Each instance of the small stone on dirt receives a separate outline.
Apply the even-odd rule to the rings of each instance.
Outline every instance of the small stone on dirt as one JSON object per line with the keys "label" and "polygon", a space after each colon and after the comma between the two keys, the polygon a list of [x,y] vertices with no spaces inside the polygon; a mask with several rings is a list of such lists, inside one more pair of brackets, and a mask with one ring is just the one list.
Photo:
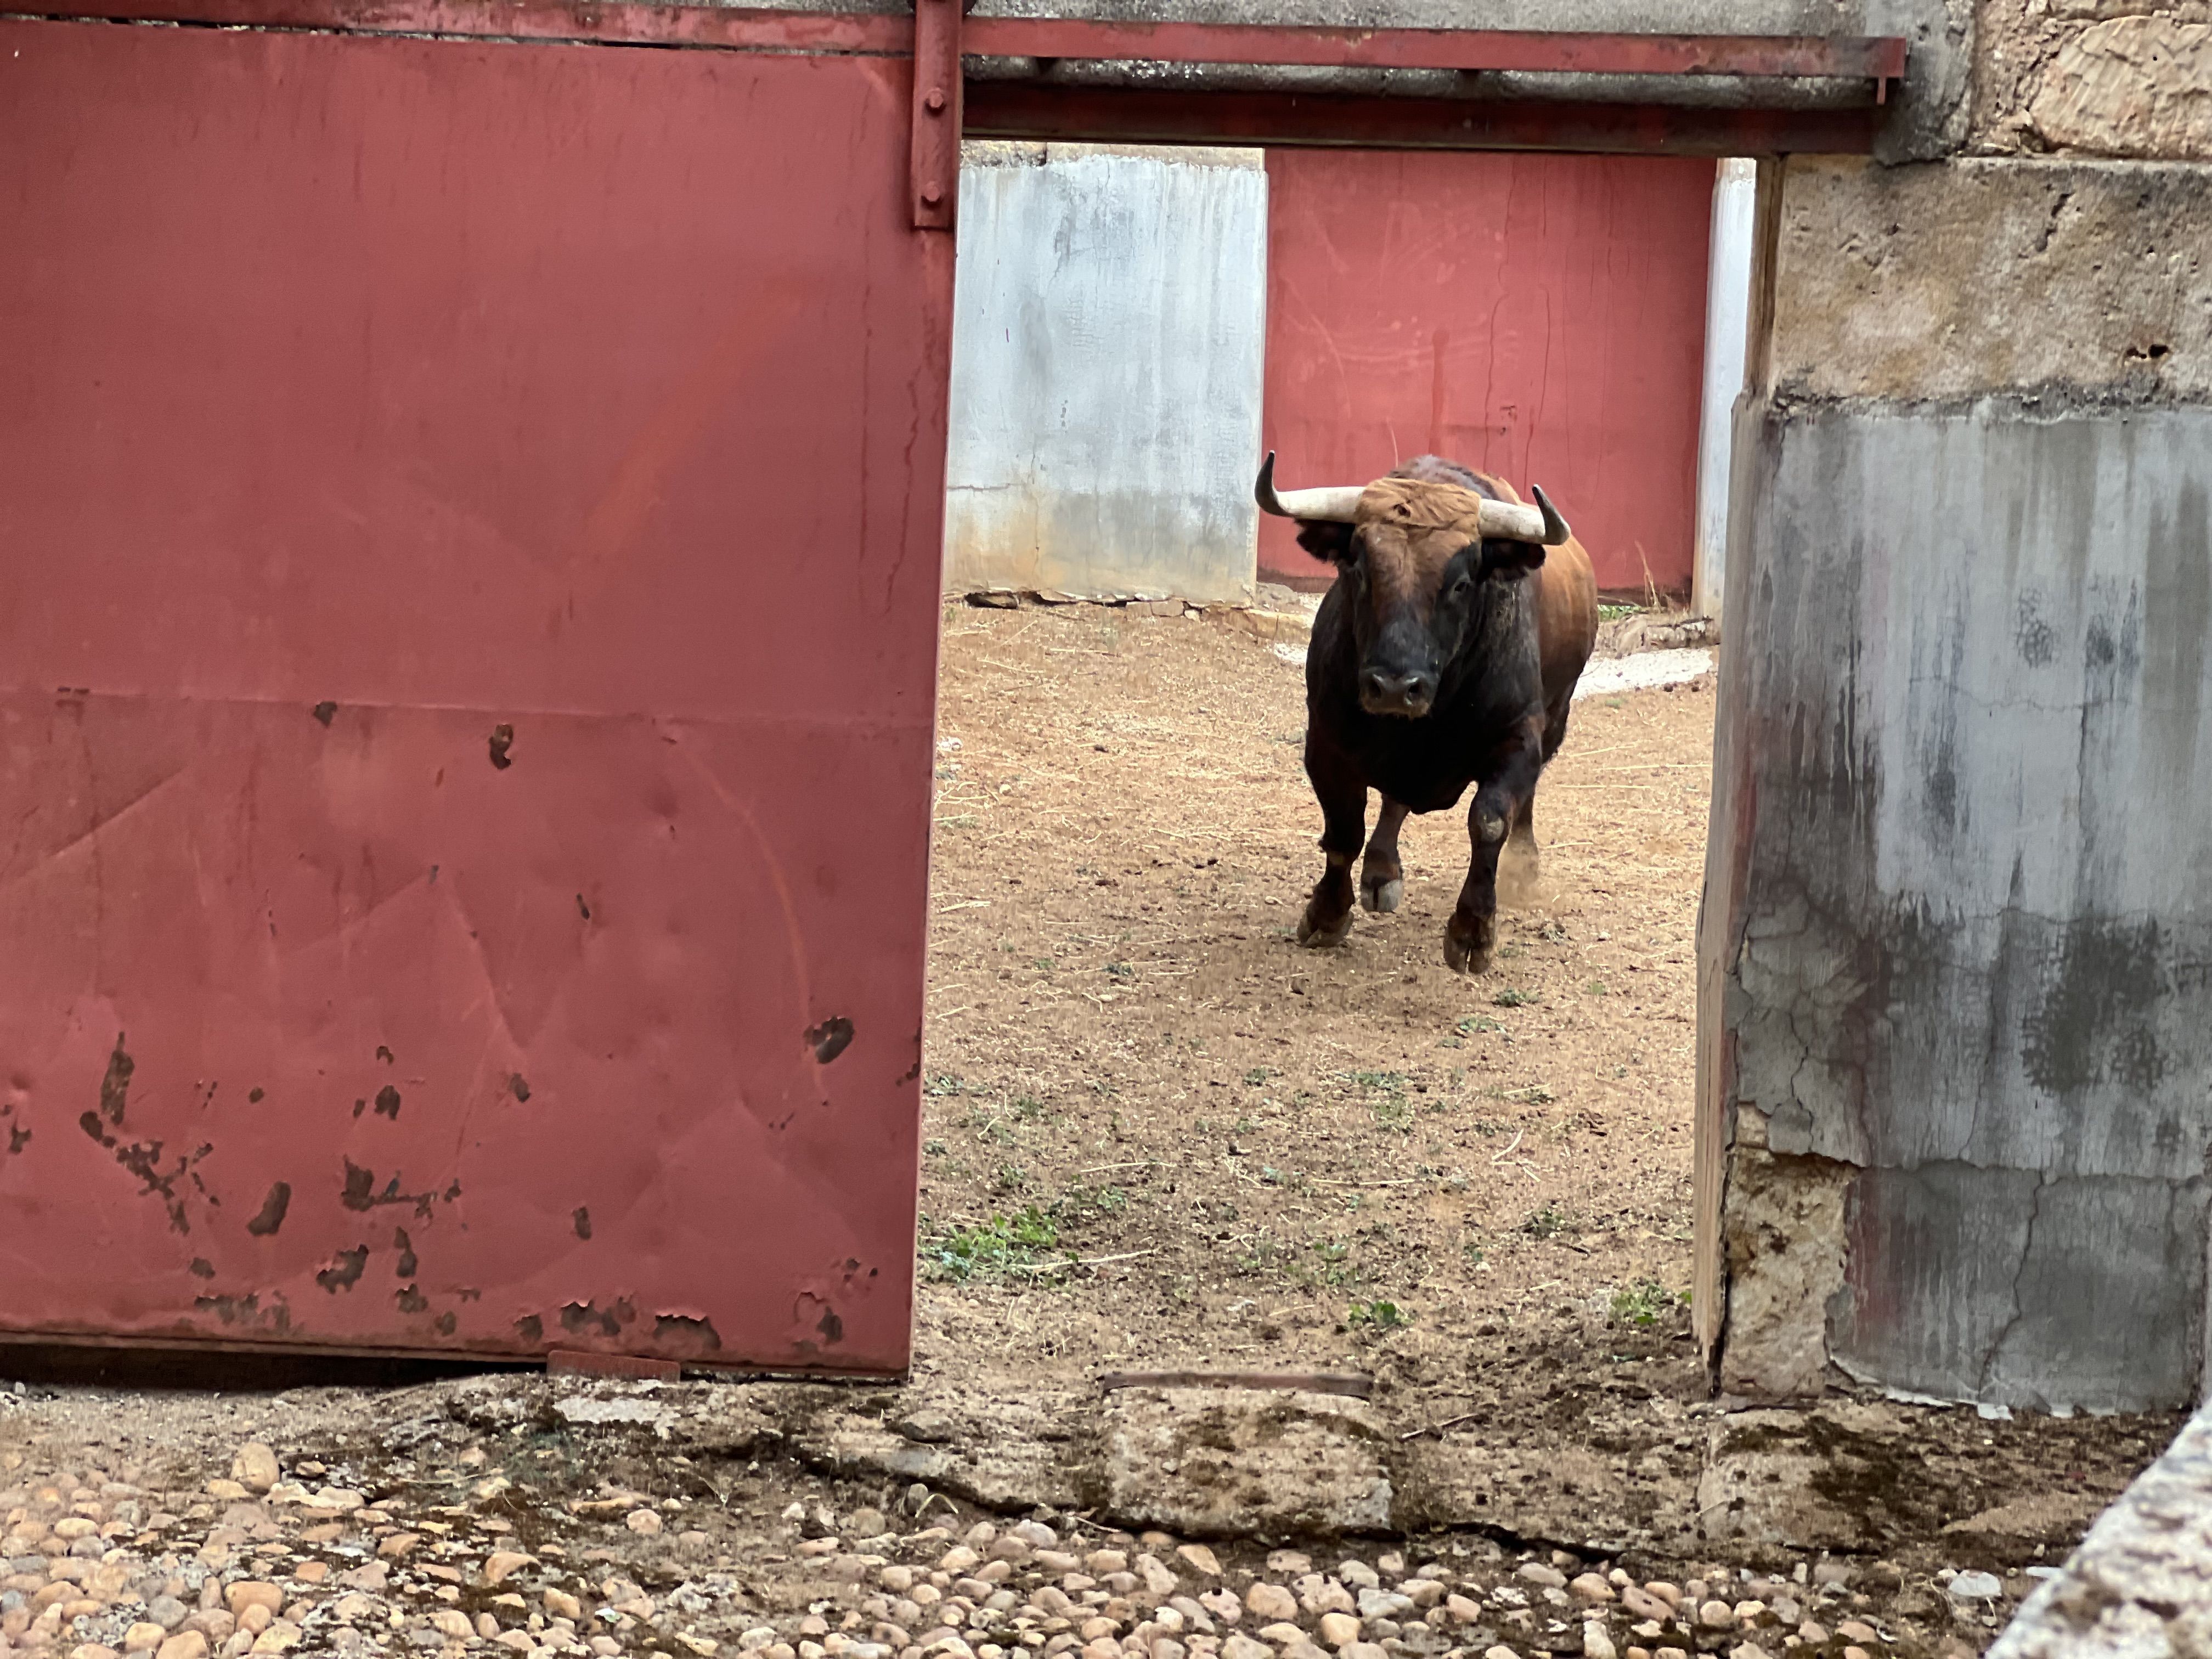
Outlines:
{"label": "small stone on dirt", "polygon": [[[1272,1583],[1255,1582],[1247,1591],[1243,1605],[1256,1617],[1270,1622],[1295,1620],[1298,1613],[1297,1601],[1289,1590]],[[1224,1659],[1236,1659],[1224,1645]],[[1240,1638],[1231,1638],[1232,1643]]]}
{"label": "small stone on dirt", "polygon": [[1218,1559],[1211,1549],[1202,1544],[1186,1544],[1178,1547],[1176,1553],[1178,1557],[1198,1572],[1208,1577],[1220,1577],[1222,1571]]}
{"label": "small stone on dirt", "polygon": [[1564,1588],[1567,1581],[1564,1574],[1555,1568],[1543,1563],[1529,1562],[1520,1566],[1514,1576],[1521,1581],[1544,1588]]}
{"label": "small stone on dirt", "polygon": [[1352,1615],[1340,1613],[1331,1613],[1322,1615],[1319,1621],[1318,1629],[1322,1643],[1330,1648],[1341,1649],[1358,1640],[1361,1630],[1361,1620]]}
{"label": "small stone on dirt", "polygon": [[168,1638],[158,1650],[157,1659],[204,1659],[209,1651],[209,1643],[206,1636],[198,1631],[189,1631]]}
{"label": "small stone on dirt", "polygon": [[526,1553],[510,1551],[499,1551],[492,1553],[487,1558],[484,1567],[483,1582],[488,1586],[496,1586],[523,1567],[535,1565],[534,1558]]}
{"label": "small stone on dirt", "polygon": [[1582,1601],[1594,1605],[1609,1603],[1616,1599],[1614,1589],[1604,1578],[1595,1573],[1586,1572],[1572,1579],[1568,1587],[1571,1594]]}
{"label": "small stone on dirt", "polygon": [[282,1476],[276,1455],[269,1445],[256,1442],[241,1446],[234,1459],[230,1470],[232,1479],[254,1493],[267,1493]]}
{"label": "small stone on dirt", "polygon": [[626,1518],[626,1526],[632,1532],[646,1535],[659,1534],[663,1529],[662,1519],[656,1511],[647,1509],[640,1509],[630,1512]]}
{"label": "small stone on dirt", "polygon": [[1958,1574],[1948,1586],[1948,1595],[1960,1601],[1992,1601],[2002,1593],[2002,1584],[1995,1576],[1982,1571],[1967,1571]]}

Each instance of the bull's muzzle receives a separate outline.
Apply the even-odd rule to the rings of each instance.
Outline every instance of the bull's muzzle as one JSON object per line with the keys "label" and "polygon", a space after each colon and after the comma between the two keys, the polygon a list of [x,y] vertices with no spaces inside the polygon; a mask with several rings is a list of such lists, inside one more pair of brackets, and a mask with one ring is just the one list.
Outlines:
{"label": "bull's muzzle", "polygon": [[1359,696],[1362,708],[1370,714],[1409,718],[1425,717],[1432,708],[1437,689],[1436,677],[1425,673],[1395,674],[1371,668],[1362,671],[1359,681]]}

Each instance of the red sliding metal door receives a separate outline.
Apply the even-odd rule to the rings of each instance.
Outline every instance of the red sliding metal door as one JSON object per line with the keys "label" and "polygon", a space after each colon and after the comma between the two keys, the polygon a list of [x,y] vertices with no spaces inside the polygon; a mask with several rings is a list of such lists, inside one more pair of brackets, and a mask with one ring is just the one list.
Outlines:
{"label": "red sliding metal door", "polygon": [[0,1330],[89,1338],[517,1355],[585,1347],[723,1364],[892,1372],[908,1361],[951,238],[912,224],[908,58],[19,21],[0,23]]}

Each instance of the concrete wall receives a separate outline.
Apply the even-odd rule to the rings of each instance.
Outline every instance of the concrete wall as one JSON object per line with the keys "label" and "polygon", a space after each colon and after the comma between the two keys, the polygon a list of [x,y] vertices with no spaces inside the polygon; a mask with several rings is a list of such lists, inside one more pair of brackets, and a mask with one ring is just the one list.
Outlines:
{"label": "concrete wall", "polygon": [[[1803,1395],[1844,1375],[1917,1395],[2025,1407],[2169,1408],[2197,1399],[2205,1377],[2208,1159],[2212,1159],[2212,167],[2067,157],[1904,166],[1806,160],[1764,169],[1751,386],[1738,417],[1713,824],[1700,942],[1699,1319],[1726,1392]],[[2096,118],[2130,133],[2142,125],[2119,98]],[[2135,88],[2155,140],[2170,102]]]}
{"label": "concrete wall", "polygon": [[1012,589],[1091,598],[1158,598],[1247,604],[1253,599],[1257,515],[1250,485],[1260,441],[1264,342],[1267,181],[1260,151],[970,143],[962,174],[945,540],[946,585],[953,590]]}

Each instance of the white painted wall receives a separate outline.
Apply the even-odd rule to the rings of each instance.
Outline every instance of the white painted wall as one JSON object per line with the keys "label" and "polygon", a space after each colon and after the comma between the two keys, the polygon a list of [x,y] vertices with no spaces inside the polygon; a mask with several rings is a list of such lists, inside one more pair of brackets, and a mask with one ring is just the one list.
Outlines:
{"label": "white painted wall", "polygon": [[1260,452],[1266,318],[1267,180],[1260,150],[971,143],[964,148],[959,213],[945,568],[949,592],[1015,589],[1087,598],[1167,598],[1249,604],[1254,594],[1257,525],[1250,484]]}
{"label": "white painted wall", "polygon": [[1717,617],[1722,613],[1734,407],[1744,385],[1754,212],[1756,162],[1747,159],[1726,159],[1717,168],[1711,234],[1704,379],[1698,464],[1697,506],[1692,608],[1696,614]]}

